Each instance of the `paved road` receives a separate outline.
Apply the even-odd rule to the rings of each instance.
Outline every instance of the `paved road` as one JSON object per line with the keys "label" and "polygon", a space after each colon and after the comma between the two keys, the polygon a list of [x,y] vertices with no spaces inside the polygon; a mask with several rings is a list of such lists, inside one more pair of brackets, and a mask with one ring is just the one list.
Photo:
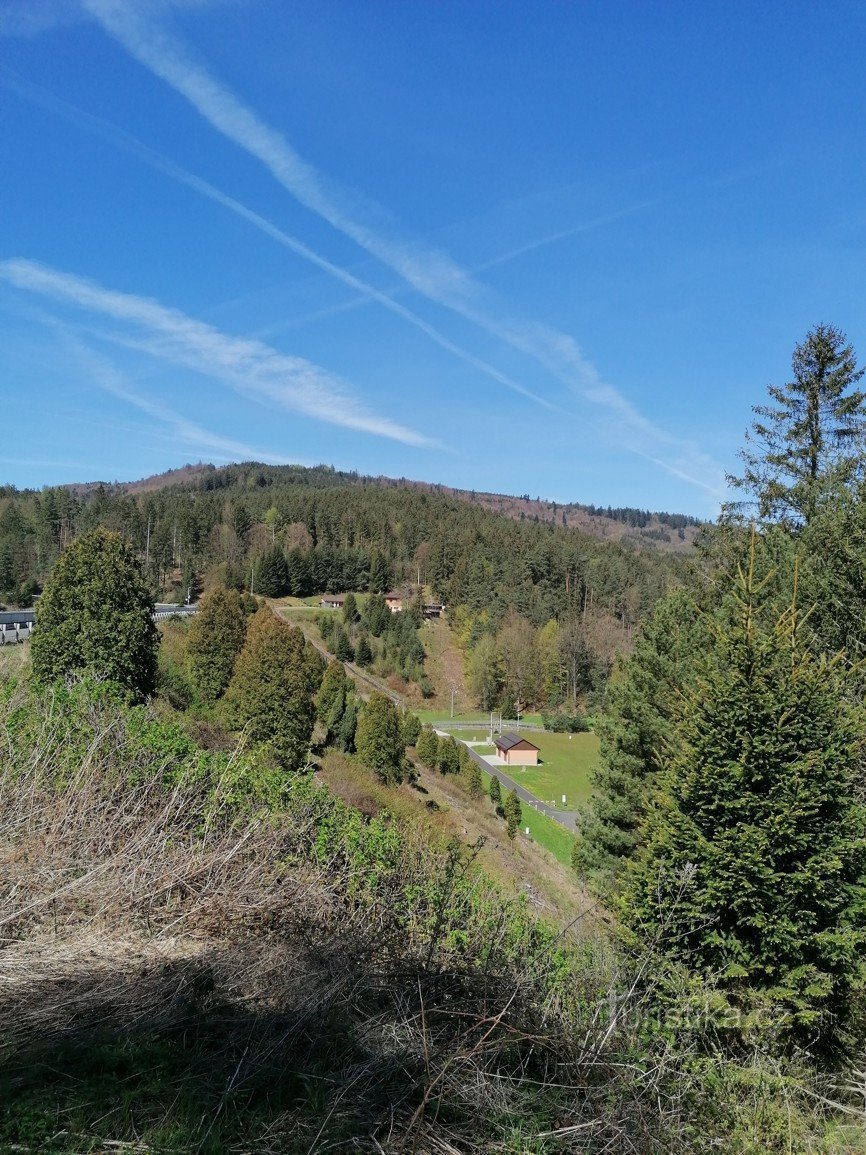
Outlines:
{"label": "paved road", "polygon": [[467,746],[471,758],[479,764],[488,774],[496,776],[502,785],[509,790],[516,790],[518,798],[564,827],[571,832],[575,832],[579,812],[556,809],[543,802],[510,777],[499,767],[488,762],[471,748]]}

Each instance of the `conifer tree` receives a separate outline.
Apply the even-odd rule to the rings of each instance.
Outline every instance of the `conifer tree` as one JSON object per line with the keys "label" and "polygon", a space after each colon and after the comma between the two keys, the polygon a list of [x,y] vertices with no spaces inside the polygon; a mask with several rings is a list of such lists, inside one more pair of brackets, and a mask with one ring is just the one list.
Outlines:
{"label": "conifer tree", "polygon": [[489,787],[489,795],[495,810],[498,812],[502,803],[501,786],[498,778],[495,774],[491,776]]}
{"label": "conifer tree", "polygon": [[437,768],[441,774],[455,774],[459,769],[459,757],[457,743],[453,737],[449,737],[440,739],[439,744],[437,760]]}
{"label": "conifer tree", "polygon": [[416,743],[416,753],[422,764],[430,769],[434,769],[438,761],[439,743],[438,735],[428,726],[424,726]]}
{"label": "conifer tree", "polygon": [[507,796],[505,802],[504,809],[506,825],[506,832],[509,838],[513,840],[521,826],[522,820],[522,810],[520,800],[515,790],[511,790]]}
{"label": "conifer tree", "polygon": [[421,723],[418,715],[411,711],[405,711],[402,720],[402,725],[404,740],[407,746],[414,746],[418,740],[422,729]]}
{"label": "conifer tree", "polygon": [[698,676],[684,686],[673,712],[672,729],[643,832],[645,845],[628,874],[623,910],[628,921],[700,973],[716,976],[736,993],[757,987],[791,1015],[792,1029],[802,1037],[832,1038],[850,1015],[852,990],[863,978],[862,954],[866,940],[866,816],[857,792],[865,730],[862,706],[852,701],[851,674],[839,657],[815,656],[809,647],[808,623],[794,601],[780,612],[766,601],[770,581],[755,579],[754,545],[750,565],[743,571],[699,665]]}
{"label": "conifer tree", "polygon": [[[736,487],[747,491],[761,521],[780,521],[793,525],[808,524],[820,509],[824,488],[829,484],[847,484],[862,475],[864,439],[866,432],[866,394],[852,387],[863,377],[864,369],[858,369],[854,351],[843,332],[829,325],[819,324],[809,331],[804,341],[796,346],[792,357],[793,380],[781,386],[770,385],[767,389],[775,405],[755,406],[756,420],[747,436],[747,447],[740,453],[746,469],[741,477],[731,476],[728,480]],[[729,505],[728,513],[738,513],[738,509]]]}
{"label": "conifer tree", "polygon": [[208,705],[212,705],[225,693],[231,679],[235,661],[243,645],[247,630],[248,618],[237,591],[217,587],[202,598],[199,611],[190,624],[187,654],[187,664],[191,683],[198,699]]}
{"label": "conifer tree", "polygon": [[373,692],[360,714],[355,735],[355,742],[359,758],[368,768],[372,769],[381,780],[391,785],[397,785],[402,781],[405,750],[399,713],[390,698],[378,692]]}
{"label": "conifer tree", "polygon": [[31,655],[34,678],[45,683],[79,672],[114,681],[136,700],[152,695],[156,685],[158,635],[153,619],[153,600],[133,549],[121,535],[99,528],[82,534],[63,552],[53,568],[40,599]]}
{"label": "conifer tree", "polygon": [[625,863],[639,845],[640,828],[670,722],[671,708],[691,665],[706,642],[707,629],[690,594],[680,589],[658,604],[652,616],[637,635],[634,653],[616,670],[609,689],[609,711],[599,721],[600,763],[595,772],[591,805],[572,857],[577,870],[604,892],[615,881]]}
{"label": "conifer tree", "polygon": [[358,639],[355,649],[355,660],[356,664],[362,667],[367,667],[373,662],[373,656],[369,641],[365,633],[361,633]]}
{"label": "conifer tree", "polygon": [[260,744],[274,761],[286,770],[297,770],[303,765],[308,751],[315,717],[314,695],[318,689],[312,664],[308,660],[303,633],[275,616],[269,608],[262,608],[251,618],[243,648],[237,657],[233,676],[224,700],[227,719],[235,728],[246,730],[253,742]]}
{"label": "conifer tree", "polygon": [[266,597],[278,598],[283,596],[289,591],[289,580],[288,569],[285,556],[280,546],[275,544],[261,557],[256,568],[256,591]]}
{"label": "conifer tree", "polygon": [[482,797],[484,792],[482,775],[480,766],[474,760],[470,760],[465,772],[466,786],[471,798],[477,800]]}

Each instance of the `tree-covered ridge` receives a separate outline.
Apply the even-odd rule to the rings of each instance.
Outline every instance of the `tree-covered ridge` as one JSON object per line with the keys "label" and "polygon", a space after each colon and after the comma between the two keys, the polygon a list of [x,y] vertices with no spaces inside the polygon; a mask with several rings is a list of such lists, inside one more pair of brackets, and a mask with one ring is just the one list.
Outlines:
{"label": "tree-covered ridge", "polygon": [[445,603],[486,610],[497,622],[512,608],[538,626],[582,608],[585,600],[630,623],[640,619],[682,570],[682,562],[599,541],[567,526],[515,521],[446,495],[398,484],[386,486],[328,469],[240,465],[207,472],[189,484],[131,495],[122,487],[100,486],[82,493],[60,488],[18,493],[7,490],[0,500],[0,594],[9,601],[30,599],[66,543],[86,530],[100,526],[122,533],[134,546],[154,584],[179,593],[212,570],[229,585],[255,586],[255,565],[276,544],[285,553],[296,592],[307,593],[368,588],[375,573],[377,586],[421,577]]}

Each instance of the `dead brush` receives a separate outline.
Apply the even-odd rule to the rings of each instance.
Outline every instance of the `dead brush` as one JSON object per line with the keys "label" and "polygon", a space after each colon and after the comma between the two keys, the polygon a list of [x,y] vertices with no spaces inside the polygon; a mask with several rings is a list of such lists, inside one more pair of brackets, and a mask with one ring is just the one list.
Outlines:
{"label": "dead brush", "polygon": [[[237,802],[235,761],[216,761],[220,774],[177,773],[170,748],[132,742],[129,718],[116,703],[84,695],[71,713],[48,696],[17,732],[28,691],[4,701],[4,751],[0,768],[0,1078],[10,1097],[49,1093],[74,1151],[86,1143],[147,1145],[170,1121],[175,1151],[325,1152],[340,1144],[367,1151],[461,1153],[553,1149],[593,1152],[693,1151],[685,1134],[693,1085],[683,1073],[684,1054],[671,1043],[640,1051],[639,984],[617,1001],[612,994],[624,986],[608,946],[580,926],[559,941],[521,905],[507,904],[473,867],[465,847],[432,847],[383,823],[368,823],[316,787],[300,782],[286,790],[278,811]],[[123,1109],[79,1077],[96,1047],[137,1055],[127,1079],[153,1081]],[[565,957],[578,948],[581,968]],[[58,1068],[71,1073],[56,1085]]]}

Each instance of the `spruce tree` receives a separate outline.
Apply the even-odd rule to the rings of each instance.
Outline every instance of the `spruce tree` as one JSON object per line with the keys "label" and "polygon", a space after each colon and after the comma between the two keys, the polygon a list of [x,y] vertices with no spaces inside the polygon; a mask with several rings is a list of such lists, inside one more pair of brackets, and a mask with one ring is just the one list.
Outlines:
{"label": "spruce tree", "polygon": [[438,761],[439,743],[438,735],[428,726],[424,726],[416,743],[416,751],[418,758],[424,766],[430,769],[434,769]]}
{"label": "spruce tree", "polygon": [[600,763],[594,774],[592,802],[571,858],[577,869],[601,891],[608,890],[640,843],[640,828],[669,727],[671,711],[681,685],[701,649],[706,644],[707,628],[692,597],[684,590],[678,590],[661,602],[637,635],[634,653],[616,669],[609,690],[609,709],[597,725],[600,741]]}
{"label": "spruce tree", "polygon": [[794,601],[780,612],[766,597],[772,583],[755,579],[754,548],[750,567],[739,576],[694,678],[684,686],[672,713],[672,726],[642,834],[645,845],[629,872],[623,902],[624,917],[639,931],[655,939],[672,955],[747,999],[749,988],[758,988],[788,1013],[793,1033],[831,1040],[850,1016],[852,992],[863,977],[862,955],[866,939],[866,816],[859,798],[860,758],[866,733],[863,710],[852,694],[851,674],[840,657],[817,656],[810,650],[808,623]]}
{"label": "spruce tree", "polygon": [[499,811],[502,803],[501,785],[498,778],[493,774],[491,778],[489,786],[489,796],[494,807],[497,812]]}
{"label": "spruce tree", "polygon": [[477,800],[481,798],[484,792],[482,775],[480,766],[472,759],[468,765],[465,772],[466,783],[467,789],[472,799]]}
{"label": "spruce tree", "polygon": [[289,590],[289,580],[288,569],[285,556],[281,548],[277,545],[273,545],[260,559],[256,568],[256,591],[266,597],[277,598],[284,596]]}
{"label": "spruce tree", "polygon": [[[841,330],[821,323],[810,330],[804,341],[796,346],[792,357],[793,379],[781,386],[770,385],[767,390],[775,404],[754,407],[756,417],[741,456],[745,466],[742,477],[730,476],[729,482],[751,495],[745,505],[753,507],[762,521],[780,521],[792,525],[808,524],[819,510],[827,485],[848,484],[862,474],[864,439],[866,432],[866,393],[852,388],[863,377],[864,369],[858,369],[854,350]],[[728,514],[742,513],[742,505],[728,507]]]}

